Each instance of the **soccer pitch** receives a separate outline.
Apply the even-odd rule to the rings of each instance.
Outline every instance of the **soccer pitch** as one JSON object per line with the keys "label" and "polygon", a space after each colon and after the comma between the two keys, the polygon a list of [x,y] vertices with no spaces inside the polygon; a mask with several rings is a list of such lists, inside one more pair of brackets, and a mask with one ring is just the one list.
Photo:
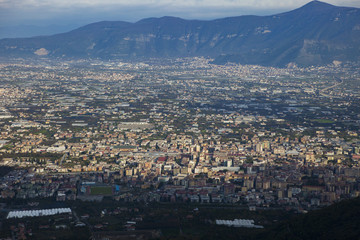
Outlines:
{"label": "soccer pitch", "polygon": [[112,195],[112,187],[108,186],[98,186],[94,187],[91,187],[91,195]]}

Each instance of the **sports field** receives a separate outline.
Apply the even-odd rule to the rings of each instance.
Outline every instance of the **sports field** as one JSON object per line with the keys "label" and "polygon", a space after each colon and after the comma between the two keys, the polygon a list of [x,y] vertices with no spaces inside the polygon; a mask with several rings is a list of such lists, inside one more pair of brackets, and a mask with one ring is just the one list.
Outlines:
{"label": "sports field", "polygon": [[112,187],[108,186],[98,186],[94,187],[91,187],[91,195],[112,195]]}

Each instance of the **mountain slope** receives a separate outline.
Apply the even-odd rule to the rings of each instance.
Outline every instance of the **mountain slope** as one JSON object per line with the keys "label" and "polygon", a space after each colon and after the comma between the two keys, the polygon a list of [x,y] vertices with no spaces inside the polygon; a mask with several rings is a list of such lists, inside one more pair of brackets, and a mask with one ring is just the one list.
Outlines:
{"label": "mountain slope", "polygon": [[56,57],[92,57],[107,59],[142,57],[170,57],[207,56],[215,58],[215,63],[238,62],[244,64],[254,64],[274,66],[284,66],[290,62],[294,62],[303,65],[311,65],[326,64],[335,60],[344,61],[359,61],[360,51],[360,9],[333,6],[319,1],[313,1],[298,9],[277,15],[261,17],[257,16],[247,16],[224,18],[211,21],[186,20],[173,17],[151,18],[142,20],[135,23],[119,22],[101,22],[88,25],[67,33],[44,37],[0,40],[0,55],[8,57],[33,57],[37,55]]}

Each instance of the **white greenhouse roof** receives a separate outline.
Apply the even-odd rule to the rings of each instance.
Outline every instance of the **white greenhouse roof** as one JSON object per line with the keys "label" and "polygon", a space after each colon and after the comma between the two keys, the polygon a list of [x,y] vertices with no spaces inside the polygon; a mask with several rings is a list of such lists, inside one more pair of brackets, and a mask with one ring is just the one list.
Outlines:
{"label": "white greenhouse roof", "polygon": [[254,220],[242,219],[236,219],[234,220],[216,220],[216,224],[219,225],[223,225],[235,227],[240,227],[257,228],[262,228],[262,226],[254,225]]}
{"label": "white greenhouse roof", "polygon": [[7,219],[12,218],[19,218],[30,217],[47,216],[66,213],[71,213],[71,209],[69,208],[53,208],[55,209],[51,209],[33,210],[15,211],[10,211],[7,217]]}

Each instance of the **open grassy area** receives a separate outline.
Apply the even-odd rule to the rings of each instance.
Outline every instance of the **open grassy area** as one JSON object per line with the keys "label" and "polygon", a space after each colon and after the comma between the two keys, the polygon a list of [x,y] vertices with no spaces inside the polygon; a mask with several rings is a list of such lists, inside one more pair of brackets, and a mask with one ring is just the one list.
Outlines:
{"label": "open grassy area", "polygon": [[327,119],[315,119],[311,120],[311,121],[323,124],[330,124],[334,123],[334,121]]}
{"label": "open grassy area", "polygon": [[91,187],[91,195],[111,195],[112,193],[112,187],[108,186],[97,186],[95,187]]}

